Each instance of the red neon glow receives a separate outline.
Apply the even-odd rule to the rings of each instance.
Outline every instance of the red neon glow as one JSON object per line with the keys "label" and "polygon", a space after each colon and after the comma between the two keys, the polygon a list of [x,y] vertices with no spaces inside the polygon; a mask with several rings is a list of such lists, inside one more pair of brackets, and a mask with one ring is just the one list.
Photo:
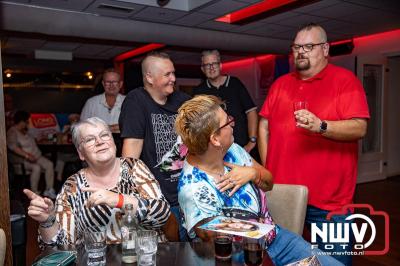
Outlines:
{"label": "red neon glow", "polygon": [[229,14],[223,16],[216,19],[214,20],[217,21],[227,23],[234,23],[249,17],[280,7],[296,1],[298,0],[265,0],[263,1],[255,4]]}
{"label": "red neon glow", "polygon": [[347,40],[342,40],[328,43],[332,46],[332,45],[336,45],[352,42],[352,40],[350,39],[345,39]]}
{"label": "red neon glow", "polygon": [[374,39],[389,38],[393,37],[396,38],[400,38],[400,29],[395,29],[397,30],[393,30],[374,34],[362,36],[354,38],[354,40],[361,41],[371,40]]}
{"label": "red neon glow", "polygon": [[243,65],[247,64],[255,60],[265,60],[270,59],[275,57],[275,55],[271,54],[265,54],[267,55],[262,55],[255,57],[248,58],[236,60],[235,61],[231,61],[222,63],[223,67],[234,67],[236,64],[236,66]]}
{"label": "red neon glow", "polygon": [[118,61],[117,62],[126,60],[126,59],[134,57],[145,53],[153,50],[158,49],[165,46],[165,44],[152,43],[143,46],[124,53],[119,55],[114,58],[114,61]]}
{"label": "red neon glow", "polygon": [[400,29],[396,29],[398,30],[394,30],[378,33],[356,37],[351,40],[351,39],[340,40],[338,41],[330,42],[330,45],[336,45],[351,42],[351,41],[360,43],[361,42],[365,43],[365,41],[375,41],[379,40],[380,41],[389,40],[393,38],[400,38]]}

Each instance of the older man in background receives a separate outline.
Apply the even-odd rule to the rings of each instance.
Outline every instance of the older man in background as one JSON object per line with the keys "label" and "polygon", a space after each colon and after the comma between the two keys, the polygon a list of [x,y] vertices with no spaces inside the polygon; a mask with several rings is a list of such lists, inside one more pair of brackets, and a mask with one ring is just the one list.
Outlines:
{"label": "older man in background", "polygon": [[104,88],[104,93],[94,96],[88,99],[85,104],[82,110],[80,119],[85,120],[91,117],[98,117],[105,121],[109,126],[113,135],[117,149],[117,155],[119,156],[121,153],[121,147],[122,145],[119,134],[120,132],[118,121],[121,110],[121,106],[125,98],[125,96],[119,93],[123,85],[123,81],[121,80],[121,76],[119,72],[112,68],[104,70],[102,84]]}
{"label": "older man in background", "polygon": [[125,96],[119,93],[122,87],[123,83],[119,72],[112,68],[111,68],[104,71],[103,75],[102,84],[104,88],[104,93],[92,97],[87,100],[82,110],[81,115],[81,120],[85,120],[91,117],[98,117],[105,121],[109,125],[112,132],[115,133],[119,133],[120,132],[118,123],[118,119],[120,114],[122,103],[124,100]]}

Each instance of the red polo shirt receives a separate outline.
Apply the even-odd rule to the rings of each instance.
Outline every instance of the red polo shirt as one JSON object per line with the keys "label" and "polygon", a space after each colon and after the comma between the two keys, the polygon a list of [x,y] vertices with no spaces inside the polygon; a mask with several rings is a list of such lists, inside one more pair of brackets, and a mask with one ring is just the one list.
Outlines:
{"label": "red polo shirt", "polygon": [[322,120],[334,121],[355,118],[370,118],[364,89],[358,79],[349,71],[343,68],[329,64],[322,71],[312,78],[305,80],[301,80],[296,73],[290,73],[278,79],[272,86],[261,110],[260,115],[268,120],[269,136],[266,166],[273,174],[275,183],[298,184],[306,185],[309,190],[309,204],[325,210],[336,210],[352,202],[357,175],[358,141],[334,141],[317,134],[296,127],[294,117],[293,102],[303,100],[308,101],[308,109]]}

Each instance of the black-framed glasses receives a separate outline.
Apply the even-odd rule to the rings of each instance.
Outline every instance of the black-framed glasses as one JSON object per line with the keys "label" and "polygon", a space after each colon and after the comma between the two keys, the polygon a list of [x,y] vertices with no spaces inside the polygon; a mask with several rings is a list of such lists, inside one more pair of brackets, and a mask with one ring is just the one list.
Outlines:
{"label": "black-framed glasses", "polygon": [[220,63],[221,62],[211,62],[213,63],[203,64],[202,63],[202,67],[206,69],[211,69],[211,68],[215,69],[215,68],[219,67]]}
{"label": "black-framed glasses", "polygon": [[113,134],[109,131],[102,131],[98,136],[90,135],[89,135],[82,139],[82,140],[80,143],[81,146],[83,144],[86,148],[90,148],[94,146],[99,138],[102,141],[108,141],[111,139],[112,135]]}
{"label": "black-framed glasses", "polygon": [[217,132],[223,128],[229,125],[232,127],[236,126],[235,125],[235,121],[234,117],[233,117],[229,115],[228,116],[228,120],[225,124],[221,126],[216,130],[214,131]]}
{"label": "black-framed glasses", "polygon": [[313,43],[301,45],[297,44],[292,44],[291,47],[292,51],[296,52],[300,51],[300,50],[302,47],[305,52],[311,52],[315,46],[323,45],[327,43],[326,42],[322,42],[322,43],[313,44]]}
{"label": "black-framed glasses", "polygon": [[113,85],[119,85],[117,84],[121,81],[104,81],[104,84],[108,86]]}

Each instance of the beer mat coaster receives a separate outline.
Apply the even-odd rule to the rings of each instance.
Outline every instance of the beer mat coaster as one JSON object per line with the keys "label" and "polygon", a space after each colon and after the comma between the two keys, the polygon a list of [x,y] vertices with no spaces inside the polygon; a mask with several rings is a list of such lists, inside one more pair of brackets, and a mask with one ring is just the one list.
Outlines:
{"label": "beer mat coaster", "polygon": [[71,264],[75,262],[77,254],[77,252],[75,251],[57,251],[53,253],[41,258],[33,264],[31,265],[34,266],[38,266],[42,265],[51,266],[66,266]]}
{"label": "beer mat coaster", "polygon": [[299,261],[294,262],[286,265],[284,266],[321,266],[321,265],[317,257],[315,255],[303,259]]}
{"label": "beer mat coaster", "polygon": [[234,235],[245,237],[258,239],[265,235],[274,228],[274,225],[265,224],[244,220],[222,216],[218,216],[213,219],[207,223],[199,226],[200,229],[214,231]]}

